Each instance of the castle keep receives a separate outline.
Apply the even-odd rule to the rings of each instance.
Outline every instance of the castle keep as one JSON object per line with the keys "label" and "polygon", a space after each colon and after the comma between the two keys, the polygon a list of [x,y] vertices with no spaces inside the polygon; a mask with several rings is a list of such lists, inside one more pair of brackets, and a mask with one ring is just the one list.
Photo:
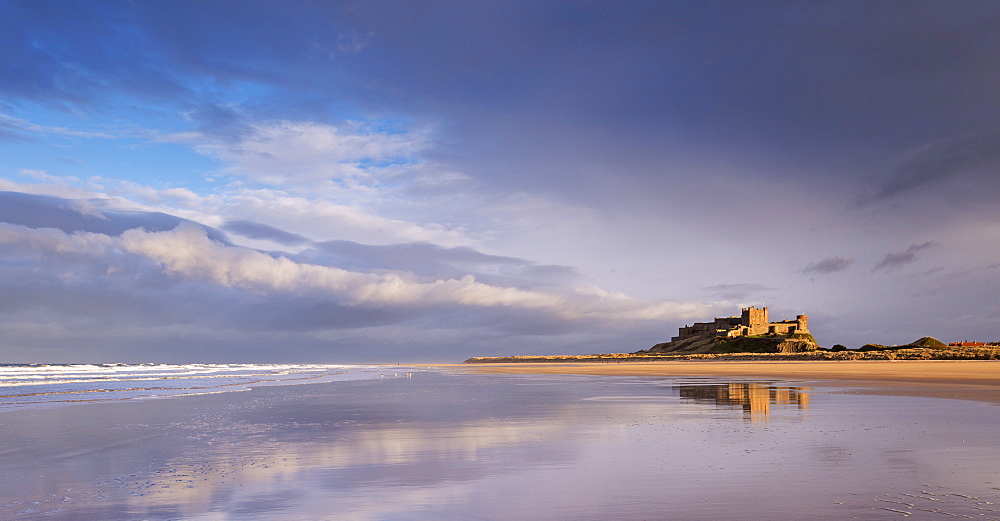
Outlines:
{"label": "castle keep", "polygon": [[784,336],[790,336],[796,334],[808,334],[808,316],[798,314],[795,320],[786,320],[778,322],[770,322],[768,316],[768,307],[750,307],[742,309],[741,316],[715,318],[713,322],[697,323],[680,328],[677,336],[673,337],[670,341],[674,342],[697,336],[709,335],[728,338],[763,335]]}

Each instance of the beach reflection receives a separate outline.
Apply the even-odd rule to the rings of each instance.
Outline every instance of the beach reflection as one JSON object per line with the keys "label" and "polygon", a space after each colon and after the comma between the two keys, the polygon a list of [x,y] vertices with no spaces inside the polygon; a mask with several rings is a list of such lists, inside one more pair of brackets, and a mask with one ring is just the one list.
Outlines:
{"label": "beach reflection", "polygon": [[[531,378],[422,374],[415,378],[328,386],[288,388],[114,406],[76,407],[1,418],[35,421],[33,426],[8,420],[0,445],[1,468],[10,485],[0,492],[0,517],[86,521],[145,520],[397,520],[482,519],[486,520],[709,519],[847,519],[859,517],[919,492],[942,506],[949,496],[948,513],[972,514],[985,483],[1000,479],[991,455],[997,441],[993,424],[980,421],[983,407],[936,407],[936,402],[816,393],[816,410],[809,410],[811,389],[768,382],[602,378]],[[74,415],[72,438],[53,427],[30,453],[24,450],[45,419],[62,424]],[[963,447],[949,446],[955,432],[946,425],[963,425]],[[796,483],[796,494],[787,494],[787,483]]]}
{"label": "beach reflection", "polygon": [[679,385],[674,387],[682,399],[693,400],[697,402],[712,403],[721,406],[741,407],[744,412],[749,414],[749,419],[760,419],[770,413],[772,405],[791,405],[800,410],[807,410],[809,406],[809,387],[800,387],[782,386],[757,382],[732,382],[723,384]]}

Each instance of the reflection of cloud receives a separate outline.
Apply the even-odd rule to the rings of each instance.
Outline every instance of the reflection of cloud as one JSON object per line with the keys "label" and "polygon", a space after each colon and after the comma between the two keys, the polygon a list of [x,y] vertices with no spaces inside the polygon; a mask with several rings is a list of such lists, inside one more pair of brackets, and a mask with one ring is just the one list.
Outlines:
{"label": "reflection of cloud", "polygon": [[916,261],[916,253],[922,250],[939,245],[931,240],[920,244],[914,244],[909,247],[905,251],[897,253],[889,253],[877,264],[871,270],[873,273],[881,270],[891,271]]}
{"label": "reflection of cloud", "polygon": [[[128,496],[132,508],[142,511],[160,508],[178,508],[187,515],[211,511],[223,497],[229,504],[240,504],[259,496],[262,490],[272,491],[284,483],[299,483],[300,488],[325,487],[338,482],[338,488],[352,489],[363,485],[358,478],[349,479],[338,477],[338,470],[350,475],[364,476],[364,469],[376,467],[395,467],[394,475],[404,475],[406,466],[438,461],[475,463],[489,456],[490,451],[507,447],[522,447],[555,439],[565,439],[566,422],[535,423],[480,420],[453,425],[371,425],[355,430],[353,436],[341,439],[322,437],[273,445],[267,450],[255,449],[253,443],[241,442],[241,438],[271,434],[269,427],[234,426],[226,437],[229,443],[215,445],[214,450],[206,455],[181,455],[139,485],[144,497]],[[427,500],[426,496],[454,479],[454,475],[426,472],[409,476],[411,486],[394,489],[395,500],[383,502],[386,508],[405,511],[407,503],[411,505]],[[311,487],[295,481],[318,473],[327,475],[321,480],[311,480]],[[357,506],[361,510],[371,510],[368,500],[362,493]],[[274,501],[283,504],[288,498],[280,492]],[[485,465],[479,468],[485,473],[497,470]],[[295,503],[308,503],[307,498],[298,497]],[[288,426],[273,425],[278,431]]]}
{"label": "reflection of cloud", "polygon": [[804,273],[826,274],[844,270],[854,262],[854,259],[849,257],[830,257],[808,264],[803,270]]}

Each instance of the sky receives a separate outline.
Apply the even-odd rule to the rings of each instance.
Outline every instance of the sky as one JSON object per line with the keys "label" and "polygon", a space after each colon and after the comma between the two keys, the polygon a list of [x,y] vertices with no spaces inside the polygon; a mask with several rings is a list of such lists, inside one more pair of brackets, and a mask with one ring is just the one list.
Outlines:
{"label": "sky", "polygon": [[903,344],[927,335],[947,341],[1000,339],[1000,3],[992,1],[693,2],[531,1],[52,1],[5,0],[0,9],[0,362],[448,362],[473,356],[631,352],[668,340],[681,325],[737,314],[748,305],[769,306],[772,320],[807,314],[819,345]]}

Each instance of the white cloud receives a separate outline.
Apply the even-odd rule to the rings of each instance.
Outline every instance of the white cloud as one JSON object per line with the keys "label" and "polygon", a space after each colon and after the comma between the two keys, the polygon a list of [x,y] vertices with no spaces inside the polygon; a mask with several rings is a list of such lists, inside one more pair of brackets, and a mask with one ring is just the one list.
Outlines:
{"label": "white cloud", "polygon": [[272,185],[291,183],[311,185],[331,183],[355,189],[372,183],[372,177],[383,171],[392,171],[396,164],[414,162],[418,153],[425,147],[424,137],[419,133],[391,133],[372,130],[361,123],[347,122],[337,126],[311,122],[279,120],[258,123],[252,126],[250,134],[234,142],[224,141],[212,142],[213,138],[204,134],[188,132],[164,137],[164,141],[192,143],[199,152],[217,159],[225,164],[224,173]]}
{"label": "white cloud", "polygon": [[[216,227],[233,220],[251,220],[264,223],[317,241],[347,240],[369,244],[387,244],[417,242],[429,242],[445,246],[466,246],[474,242],[462,227],[431,222],[416,222],[386,217],[360,205],[340,203],[321,198],[292,194],[282,190],[266,188],[251,189],[237,185],[229,186],[214,193],[200,194],[184,188],[158,188],[126,181],[96,178],[82,184],[76,179],[53,176],[48,183],[17,183],[0,178],[0,190],[61,197],[87,201],[86,206],[74,207],[79,211],[92,211],[98,209],[163,212]],[[256,244],[240,239],[252,246],[267,248],[267,244]]]}
{"label": "white cloud", "polygon": [[292,195],[281,191],[268,189],[245,189],[237,192],[228,193],[215,210],[217,214],[238,218],[251,217],[256,220],[318,240],[350,240],[371,244],[388,244],[402,242],[432,242],[446,246],[465,245],[471,242],[461,229],[434,223],[418,223],[383,217],[363,208],[324,200]]}
{"label": "white cloud", "polygon": [[17,172],[21,175],[27,177],[50,183],[79,182],[78,178],[70,176],[63,177],[50,174],[46,170],[22,168]]}
{"label": "white cloud", "polygon": [[202,227],[188,222],[166,232],[151,232],[134,228],[117,237],[94,233],[67,233],[53,229],[34,229],[0,222],[0,244],[5,245],[3,256],[26,255],[36,258],[85,257],[75,263],[109,275],[128,278],[131,271],[147,269],[150,260],[165,273],[176,278],[258,293],[264,296],[300,297],[324,300],[341,305],[371,307],[404,307],[434,314],[436,307],[504,308],[539,312],[551,320],[574,320],[603,321],[685,319],[700,316],[711,308],[700,304],[643,301],[618,293],[608,293],[595,288],[542,291],[492,285],[477,281],[472,275],[423,283],[407,272],[361,273],[330,266],[299,263],[285,257],[276,257],[251,249],[224,245],[210,239]]}
{"label": "white cloud", "polygon": [[52,254],[60,255],[69,254],[82,254],[90,256],[101,256],[107,253],[114,242],[114,238],[101,234],[80,232],[71,234],[67,234],[59,230],[49,228],[35,229],[0,222],[0,244],[8,246],[7,252],[42,256]]}
{"label": "white cloud", "polygon": [[210,240],[201,227],[188,223],[168,232],[152,233],[137,229],[124,233],[120,244],[125,251],[146,257],[160,264],[169,273],[192,279],[208,280],[216,284],[260,291],[279,291],[297,293],[312,293],[320,291],[351,304],[402,305],[455,304],[470,306],[509,306],[558,310],[563,303],[562,297],[537,292],[493,286],[477,282],[470,275],[459,279],[439,280],[432,283],[418,283],[405,273],[372,274],[353,272],[334,267],[297,263],[284,257],[275,257],[250,249],[225,246]]}
{"label": "white cloud", "polygon": [[88,201],[82,200],[69,200],[66,205],[69,209],[81,215],[82,216],[94,218],[107,221],[108,219],[95,205]]}

